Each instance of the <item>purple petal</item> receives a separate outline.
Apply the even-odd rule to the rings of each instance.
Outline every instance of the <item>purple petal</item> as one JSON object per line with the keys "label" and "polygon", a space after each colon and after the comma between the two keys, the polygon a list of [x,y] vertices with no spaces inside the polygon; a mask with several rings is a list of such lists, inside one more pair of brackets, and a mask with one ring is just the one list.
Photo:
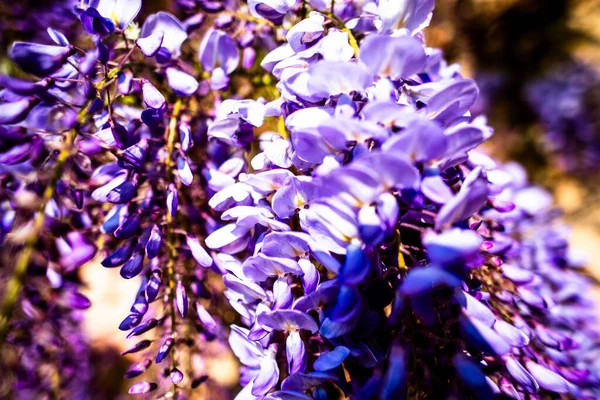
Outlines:
{"label": "purple petal", "polygon": [[145,381],[143,382],[139,382],[135,384],[130,387],[128,393],[134,395],[140,394],[144,394],[148,393],[157,389],[157,384],[151,382],[147,382]]}
{"label": "purple petal", "polygon": [[476,318],[480,321],[491,327],[495,324],[496,320],[493,312],[484,304],[466,292],[462,291],[457,294],[458,301],[466,312],[472,317]]}
{"label": "purple petal", "polygon": [[119,330],[123,331],[127,331],[132,329],[139,325],[141,323],[143,316],[136,313],[131,313],[121,322],[119,326]]}
{"label": "purple petal", "polygon": [[130,309],[130,313],[135,313],[143,316],[147,311],[148,309],[148,304],[144,296],[140,295],[139,294],[134,302],[134,303]]}
{"label": "purple petal", "polygon": [[114,129],[110,127],[97,131],[93,136],[106,144],[106,145],[114,147],[120,147],[121,143]]}
{"label": "purple petal", "polygon": [[274,310],[276,311],[265,312],[258,315],[257,320],[261,325],[274,329],[284,331],[303,329],[308,330],[314,333],[318,330],[318,326],[312,317],[302,312],[295,310]]}
{"label": "purple petal", "polygon": [[169,58],[179,58],[181,51],[181,46],[188,36],[185,28],[181,22],[174,16],[167,12],[160,11],[147,17],[142,27],[140,35],[141,39],[147,37],[158,31],[164,31],[164,38],[162,44],[162,48],[166,49],[169,54]]}
{"label": "purple petal", "polygon": [[103,17],[98,11],[98,10],[92,7],[89,7],[84,11],[80,14],[80,18],[85,31],[91,35],[97,35],[103,38],[113,33],[115,29],[114,23],[111,19]]}
{"label": "purple petal", "polygon": [[360,159],[352,167],[356,169],[363,169],[375,172],[378,176],[380,181],[386,189],[397,188],[395,189],[418,188],[420,181],[419,172],[411,163],[397,156],[384,153],[372,153]]}
{"label": "purple petal", "polygon": [[178,384],[182,381],[184,376],[182,372],[176,368],[173,368],[170,372],[170,378],[173,384],[177,385]]}
{"label": "purple petal", "polygon": [[243,365],[249,366],[255,368],[259,367],[261,361],[264,356],[265,351],[259,343],[248,340],[248,329],[240,327],[236,325],[232,325],[228,341],[233,352]]}
{"label": "purple petal", "polygon": [[144,123],[150,127],[158,127],[163,122],[163,118],[165,110],[164,108],[159,109],[149,108],[141,112],[141,118]]}
{"label": "purple petal", "polygon": [[504,377],[501,377],[499,381],[499,388],[501,392],[514,399],[521,399],[521,395],[510,381],[510,380]]}
{"label": "purple petal", "polygon": [[193,180],[193,175],[191,170],[187,159],[180,155],[177,159],[177,169],[179,177],[182,183],[187,186],[190,186]]}
{"label": "purple petal", "polygon": [[66,47],[60,46],[51,46],[33,43],[23,42],[14,42],[9,53],[12,60],[24,71],[31,74],[43,77],[50,75],[60,69],[64,64],[69,56],[75,52],[71,46]]}
{"label": "purple petal", "polygon": [[289,258],[304,257],[310,250],[309,246],[310,236],[305,233],[299,232],[272,232],[265,236],[262,246],[262,253],[270,257],[278,257]]}
{"label": "purple petal", "polygon": [[226,75],[231,74],[237,67],[239,63],[239,52],[236,44],[234,40],[230,38],[228,34],[220,30],[212,29],[205,34],[199,48],[199,59],[205,69],[210,72],[214,70],[219,65]]}
{"label": "purple petal", "polygon": [[136,353],[145,349],[149,347],[152,343],[152,341],[148,340],[142,340],[134,345],[134,346],[122,352],[121,351],[121,355],[131,354],[132,353]]}
{"label": "purple petal", "polygon": [[392,37],[385,35],[369,35],[361,42],[360,53],[360,59],[369,69],[372,74],[382,77],[388,77],[393,80],[397,80],[401,78],[407,78],[422,71],[425,67],[426,57],[423,47],[419,41],[411,37],[406,36],[396,37]]}
{"label": "purple petal", "polygon": [[306,369],[307,359],[305,346],[303,341],[300,335],[299,331],[291,331],[286,340],[286,355],[288,363],[288,372],[291,374],[298,372],[302,372]]}
{"label": "purple petal", "polygon": [[173,338],[167,338],[163,344],[161,346],[157,354],[156,361],[157,364],[162,362],[164,359],[170,352],[174,344],[174,342]]}
{"label": "purple petal", "polygon": [[403,295],[410,296],[418,295],[432,291],[434,288],[442,286],[455,287],[460,284],[460,280],[444,270],[433,266],[428,266],[426,267],[411,269],[402,284],[399,290]]}
{"label": "purple petal", "polygon": [[114,232],[114,236],[119,239],[128,239],[137,234],[138,230],[140,226],[140,215],[137,213],[125,219]]}
{"label": "purple petal", "polygon": [[385,238],[386,232],[386,227],[381,220],[379,216],[375,205],[365,205],[360,210],[358,216],[360,238],[368,245],[374,246],[380,243]]}
{"label": "purple petal", "polygon": [[48,81],[44,80],[39,81],[35,82],[24,80],[9,76],[0,75],[0,85],[14,93],[20,95],[24,96],[40,94],[48,90],[49,86]]}
{"label": "purple petal", "polygon": [[130,379],[140,375],[146,371],[149,367],[151,365],[152,361],[151,359],[145,359],[137,364],[130,368],[126,374],[124,376],[125,378]]}
{"label": "purple petal", "polygon": [[404,398],[406,390],[406,374],[405,355],[403,349],[398,345],[394,345],[391,350],[390,359],[387,371],[384,378],[383,386],[381,396],[381,400],[390,400]]}
{"label": "purple petal", "polygon": [[456,154],[465,153],[473,149],[486,140],[491,136],[491,132],[482,127],[471,124],[462,123],[445,130],[444,133],[446,136],[448,145],[447,154]]}
{"label": "purple petal", "polygon": [[330,339],[341,336],[353,330],[361,314],[362,306],[362,299],[360,293],[357,288],[353,287],[342,286],[339,290],[333,306],[327,313],[327,318],[324,319],[321,325],[320,331],[322,335]]}
{"label": "purple petal", "polygon": [[108,202],[116,204],[122,204],[129,203],[133,199],[137,192],[137,187],[136,182],[132,181],[126,181],[114,188],[107,194],[106,199]]}
{"label": "purple petal", "polygon": [[193,76],[186,73],[175,68],[170,67],[166,69],[166,73],[169,86],[177,95],[182,96],[191,96],[198,90],[199,84],[197,80]]}
{"label": "purple petal", "polygon": [[182,121],[179,125],[179,135],[182,151],[187,152],[193,145],[193,140],[192,136],[191,129],[188,123]]}
{"label": "purple petal", "polygon": [[331,351],[326,353],[322,353],[314,362],[313,366],[316,371],[327,371],[336,368],[341,365],[343,361],[347,358],[350,353],[349,349],[343,346],[339,346]]}
{"label": "purple petal", "polygon": [[58,238],[57,241],[57,247],[61,255],[59,262],[65,270],[70,272],[91,260],[96,255],[96,247],[93,245],[87,242],[83,235],[77,232],[69,232],[67,236],[68,245],[64,247],[58,246]]}
{"label": "purple petal", "polygon": [[135,241],[127,241],[120,247],[104,259],[101,263],[104,267],[109,268],[117,267],[121,265],[131,258],[135,245]]}
{"label": "purple petal", "polygon": [[453,196],[453,192],[440,176],[434,176],[424,177],[421,186],[421,190],[424,195],[429,199],[434,202],[440,204],[444,204],[451,200]]}
{"label": "purple petal", "polygon": [[144,103],[149,107],[155,109],[161,109],[165,106],[166,102],[164,97],[157,88],[146,79],[142,79],[141,84]]}
{"label": "purple petal", "polygon": [[510,264],[504,263],[501,268],[502,268],[503,275],[517,284],[526,284],[531,282],[534,278],[535,274],[529,271]]}
{"label": "purple petal", "polygon": [[242,68],[249,70],[252,68],[256,59],[256,50],[251,47],[247,47],[243,49],[242,56]]}
{"label": "purple petal", "polygon": [[547,347],[562,351],[578,348],[579,344],[570,337],[551,328],[546,328],[542,325],[537,325],[535,331],[537,339],[547,346]]}
{"label": "purple petal", "polygon": [[461,221],[470,217],[480,209],[487,200],[488,194],[488,186],[485,172],[479,167],[469,173],[457,195],[455,196],[441,208],[436,218],[436,229],[455,223],[453,222]]}
{"label": "purple petal", "polygon": [[443,124],[450,122],[464,115],[474,103],[478,95],[478,88],[474,81],[466,79],[462,79],[454,82],[430,98],[427,103],[427,111],[428,115]]}
{"label": "purple petal", "polygon": [[512,357],[505,357],[505,363],[507,370],[516,383],[525,389],[529,393],[537,393],[539,390],[539,386],[537,382],[534,378],[522,365],[519,361]]}
{"label": "purple petal", "polygon": [[229,77],[221,67],[216,67],[213,71],[211,75],[210,84],[210,89],[217,91],[222,90],[226,90],[228,86],[229,82]]}
{"label": "purple petal", "polygon": [[325,21],[325,17],[321,14],[317,12],[311,12],[307,18],[299,22],[290,29],[286,35],[286,39],[291,47],[296,53],[304,50],[315,44],[315,42],[322,38],[324,29],[323,25]]}
{"label": "purple petal", "polygon": [[[0,153],[0,164],[11,165],[17,164],[22,162],[26,160],[31,154],[33,150],[32,145],[34,144],[31,142],[26,142],[28,143],[17,144],[10,147],[7,151]],[[0,113],[2,112],[3,104],[0,104]],[[0,115],[0,124],[2,118]],[[13,103],[5,103],[8,104],[15,104]]]}
{"label": "purple petal", "polygon": [[126,163],[135,168],[141,168],[145,160],[148,147],[148,143],[147,139],[143,139],[136,144],[131,146],[124,150],[123,154],[123,158]]}
{"label": "purple petal", "polygon": [[249,303],[258,299],[266,299],[267,296],[265,292],[258,284],[244,280],[238,278],[232,274],[226,274],[223,278],[223,282],[227,288],[244,296]]}
{"label": "purple petal", "polygon": [[523,347],[529,344],[530,339],[524,332],[509,323],[502,320],[497,320],[494,324],[493,328],[505,341],[513,347]]}
{"label": "purple petal", "polygon": [[571,384],[559,374],[543,366],[532,361],[526,361],[526,367],[538,383],[540,387],[549,391],[557,393],[566,393],[570,392],[572,388],[572,384]]}
{"label": "purple petal", "polygon": [[255,174],[250,174],[243,176],[244,180],[240,178],[245,184],[250,186],[259,193],[265,195],[272,193],[280,189],[287,182],[287,178],[294,176],[289,170],[276,169],[269,171],[262,172]]}
{"label": "purple petal", "polygon": [[152,57],[158,52],[162,45],[164,36],[164,32],[161,30],[155,30],[152,34],[146,37],[141,37],[136,40],[136,43],[142,52],[146,57]]}
{"label": "purple petal", "polygon": [[112,208],[109,212],[105,217],[101,230],[104,233],[113,233],[121,224],[123,220],[127,215],[127,210],[123,205],[119,205]]}
{"label": "purple petal", "polygon": [[290,218],[295,212],[297,210],[307,206],[315,195],[316,190],[316,186],[313,182],[297,178],[296,176],[286,178],[284,185],[275,194],[272,199],[272,204],[273,210],[279,218]]}
{"label": "purple petal", "polygon": [[213,264],[213,260],[204,248],[203,248],[198,239],[189,234],[186,237],[186,242],[189,247],[193,257],[199,265],[205,268],[210,268]]}
{"label": "purple petal", "polygon": [[[135,18],[138,14],[141,8],[142,2],[141,0],[116,0],[114,7],[114,18],[116,22],[119,29],[124,30]],[[100,0],[102,2],[110,2],[112,1]],[[112,17],[112,15],[107,15],[107,17]]]}
{"label": "purple petal", "polygon": [[48,27],[47,29],[47,33],[56,44],[60,46],[67,46],[70,44],[68,40],[65,35],[61,32],[52,28]]}
{"label": "purple petal", "polygon": [[176,302],[177,308],[182,318],[186,317],[188,309],[188,300],[185,288],[182,282],[178,280],[176,287]]}
{"label": "purple petal", "polygon": [[69,291],[67,296],[68,298],[69,305],[74,308],[79,309],[86,309],[90,307],[91,307],[92,303],[91,302],[87,297],[82,294],[78,292],[73,291]]}
{"label": "purple petal", "polygon": [[421,30],[429,25],[433,8],[435,4],[435,0],[422,0],[406,2],[399,2],[392,0],[383,0],[378,3],[377,10],[383,25],[381,29],[385,32],[395,29],[400,26],[407,30],[412,36]]}
{"label": "purple petal", "polygon": [[273,309],[282,309],[289,308],[294,300],[292,292],[290,287],[287,282],[287,278],[278,278],[273,285]]}
{"label": "purple petal", "polygon": [[427,232],[423,238],[423,242],[428,252],[428,257],[431,262],[445,265],[468,260],[478,252],[484,240],[472,230],[457,229],[449,230],[437,235],[432,232]]}
{"label": "purple petal", "polygon": [[302,271],[296,260],[285,258],[268,257],[261,253],[257,254],[259,255],[248,258],[243,264],[243,272],[247,277],[257,281],[263,281],[270,277],[277,276],[288,273],[300,276],[302,275]]}
{"label": "purple petal", "polygon": [[254,379],[252,390],[252,394],[256,396],[261,396],[265,394],[275,387],[279,380],[279,369],[273,353],[273,356],[268,355],[262,359],[260,366],[260,370],[258,374]]}
{"label": "purple petal", "polygon": [[546,309],[551,305],[547,299],[536,291],[535,288],[531,288],[523,286],[517,287],[517,291],[519,295],[521,300],[522,300],[527,304],[533,307],[540,309]]}
{"label": "purple petal", "polygon": [[130,332],[127,336],[127,338],[130,338],[134,336],[138,336],[141,335],[154,328],[158,325],[158,321],[157,320],[152,318],[148,320],[143,324],[137,327]]}
{"label": "purple petal", "polygon": [[[301,277],[303,287],[306,294],[314,292],[318,285],[320,280],[320,276],[319,272],[313,263],[306,259],[299,259],[298,264],[304,273]],[[264,252],[264,246],[263,249]]]}
{"label": "purple petal", "polygon": [[371,268],[371,262],[369,258],[361,247],[361,245],[351,244],[347,249],[346,258],[340,272],[339,278],[341,285],[356,286],[363,282],[370,272]]}
{"label": "purple petal", "polygon": [[156,298],[158,294],[160,288],[161,282],[161,274],[160,270],[153,270],[151,276],[145,289],[145,298],[148,303],[153,302]]}
{"label": "purple petal", "polygon": [[153,225],[150,236],[146,244],[145,249],[147,258],[151,259],[156,257],[159,254],[162,242],[162,235],[160,229],[157,225]]}
{"label": "purple petal", "polygon": [[289,376],[282,382],[281,389],[285,391],[305,391],[321,385],[330,380],[335,380],[336,376],[332,373],[315,371],[316,372],[304,373],[296,373]]}
{"label": "purple petal", "polygon": [[319,52],[326,61],[350,61],[354,54],[354,51],[352,47],[349,43],[349,37],[347,32],[344,32],[334,28],[329,28],[327,35],[319,41]]}
{"label": "purple petal", "polygon": [[167,210],[169,214],[173,217],[175,217],[177,211],[178,205],[178,194],[176,186],[173,184],[169,184],[167,190],[167,197],[166,201],[167,205]]}
{"label": "purple petal", "polygon": [[[308,87],[310,94],[321,98],[328,98],[343,93],[348,94],[354,91],[358,92],[362,92],[372,84],[373,78],[371,74],[362,64],[358,63],[321,61],[310,66],[308,73],[310,77],[308,83]],[[290,90],[294,92],[293,85]]]}
{"label": "purple petal", "polygon": [[476,347],[482,351],[495,355],[503,355],[507,353],[511,350],[511,346],[499,335],[490,327],[474,318],[469,318],[465,315],[460,316],[460,327],[463,338],[471,345]]}
{"label": "purple petal", "polygon": [[252,15],[257,18],[265,18],[275,24],[281,24],[284,16],[295,4],[295,0],[248,0],[248,7]]}
{"label": "purple petal", "polygon": [[395,154],[404,154],[411,159],[418,162],[432,161],[443,157],[446,152],[447,146],[447,140],[441,128],[433,122],[425,119],[414,119],[408,123],[405,129],[384,143],[382,150],[388,152],[392,152]]}
{"label": "purple petal", "polygon": [[218,324],[214,319],[208,312],[200,303],[196,302],[196,306],[197,314],[199,319],[202,324],[209,332],[214,333],[218,330]]}
{"label": "purple petal", "polygon": [[[18,101],[6,103],[0,103],[0,124],[4,125],[8,125],[17,123],[23,121],[27,116],[33,104],[29,99],[23,99]],[[25,151],[30,149],[30,145],[21,145],[19,148]],[[16,162],[4,162],[7,164],[13,164]],[[22,152],[17,152],[20,154]]]}
{"label": "purple petal", "polygon": [[306,295],[297,299],[293,306],[294,309],[304,312],[307,312],[326,305],[333,302],[337,297],[338,291],[338,282],[335,280],[331,280],[320,284],[314,292]]}
{"label": "purple petal", "polygon": [[136,250],[132,256],[123,266],[120,271],[121,276],[126,279],[131,279],[140,274],[143,268],[144,255],[142,251]]}

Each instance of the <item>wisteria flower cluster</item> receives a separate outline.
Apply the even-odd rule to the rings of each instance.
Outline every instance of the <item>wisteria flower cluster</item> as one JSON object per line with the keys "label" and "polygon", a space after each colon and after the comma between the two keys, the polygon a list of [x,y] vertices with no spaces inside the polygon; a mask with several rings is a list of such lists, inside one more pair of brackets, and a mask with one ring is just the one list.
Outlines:
{"label": "wisteria flower cluster", "polygon": [[[97,258],[101,268],[119,268],[120,276],[141,282],[127,317],[118,326],[132,343],[124,353],[138,357],[124,377],[132,380],[128,394],[158,398],[185,398],[200,386],[215,385],[204,364],[211,342],[229,346],[241,363],[239,399],[555,398],[596,398],[600,395],[599,342],[590,291],[592,284],[579,259],[569,253],[563,229],[549,193],[529,183],[518,164],[500,164],[476,149],[493,134],[484,117],[471,117],[469,110],[479,96],[476,84],[460,75],[460,66],[446,64],[440,50],[427,47],[422,32],[431,19],[434,0],[247,0],[181,0],[177,5],[183,20],[165,11],[146,16],[138,26],[142,0],[94,0],[77,4],[72,11],[82,38],[70,42],[62,31],[49,27],[46,43],[14,42],[8,54],[24,74],[20,78],[0,75],[0,124],[1,228],[3,271],[9,275],[0,309],[0,343],[9,373],[6,385],[20,398],[91,398],[89,382],[94,379],[80,322],[90,302],[83,294],[78,268]],[[230,306],[238,316],[232,325],[221,317]]]}
{"label": "wisteria flower cluster", "polygon": [[582,63],[573,61],[564,63],[543,77],[529,84],[526,90],[529,104],[536,114],[544,129],[545,135],[544,140],[547,148],[558,161],[558,165],[565,170],[578,173],[583,176],[598,172],[597,158],[600,154],[600,137],[598,133],[600,124],[600,78],[597,71]]}

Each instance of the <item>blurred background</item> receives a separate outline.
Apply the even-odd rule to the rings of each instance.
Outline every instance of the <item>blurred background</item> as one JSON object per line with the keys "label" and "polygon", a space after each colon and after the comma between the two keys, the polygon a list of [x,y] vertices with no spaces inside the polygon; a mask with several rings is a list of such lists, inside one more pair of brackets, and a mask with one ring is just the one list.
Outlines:
{"label": "blurred background", "polygon": [[556,203],[564,212],[564,218],[571,227],[570,246],[587,260],[591,274],[600,279],[600,2],[595,0],[449,0],[437,2],[431,26],[426,32],[428,46],[443,48],[448,62],[461,64],[463,74],[476,80],[480,88],[480,96],[473,113],[487,115],[495,134],[486,145],[486,151],[501,161],[515,160],[525,166],[531,181],[543,186],[554,194]]}
{"label": "blurred background", "polygon": [[[484,150],[501,161],[514,160],[524,165],[532,181],[543,186],[554,193],[557,205],[564,209],[564,219],[572,226],[571,241],[572,248],[587,258],[591,273],[600,278],[600,1],[596,0],[438,0],[431,26],[425,31],[428,46],[443,48],[449,63],[460,63],[463,75],[476,79],[482,92],[473,114],[486,114],[496,133]],[[94,305],[86,314],[86,329],[94,348],[92,365],[95,369],[98,398],[117,398],[126,386],[122,377],[130,360],[119,355],[129,344],[117,327],[126,315],[140,282],[120,280],[118,271],[99,267],[97,263],[90,263],[83,271],[84,282],[93,283],[87,293]],[[5,53],[14,40],[25,39],[47,41],[45,30],[40,27],[40,15],[44,16],[43,27],[52,26],[68,34],[70,30],[58,16],[69,11],[73,1],[21,0],[17,2],[0,1],[0,73],[9,73]],[[209,350],[205,368],[216,386],[230,388],[231,393],[221,393],[219,398],[229,397],[236,389],[237,365],[233,356],[223,348]],[[139,18],[161,9],[166,9],[183,18],[183,13],[175,1],[145,1]],[[198,398],[214,398],[209,384],[199,391]]]}

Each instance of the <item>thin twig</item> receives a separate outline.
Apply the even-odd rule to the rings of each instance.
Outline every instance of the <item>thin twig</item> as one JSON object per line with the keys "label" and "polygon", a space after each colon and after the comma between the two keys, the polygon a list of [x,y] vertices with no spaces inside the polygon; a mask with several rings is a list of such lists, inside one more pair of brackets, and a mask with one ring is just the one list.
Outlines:
{"label": "thin twig", "polygon": [[[8,333],[12,316],[21,290],[25,283],[27,270],[37,244],[46,219],[45,209],[54,196],[58,182],[62,176],[65,165],[72,151],[74,142],[77,135],[77,128],[74,128],[67,136],[65,144],[58,155],[52,176],[49,184],[44,191],[41,204],[33,224],[33,229],[26,241],[23,249],[17,258],[12,276],[7,284],[5,293],[0,310],[0,346],[2,345]],[[78,120],[79,124],[83,123],[87,115],[88,102],[78,115]]]}
{"label": "thin twig", "polygon": [[[174,233],[174,219],[170,212],[166,212],[167,232],[167,250],[168,254],[167,271],[167,276],[169,291],[168,297],[169,301],[171,325],[171,336],[175,341],[176,331],[175,289],[175,273],[174,269],[176,258],[176,236]],[[177,99],[172,112],[168,128],[167,143],[167,151],[165,163],[166,169],[166,176],[168,184],[173,180],[172,159],[174,148],[175,138],[177,130],[177,124],[182,104],[182,99]],[[176,345],[171,348],[172,368],[177,368]],[[173,385],[173,394],[176,395],[176,385]]]}

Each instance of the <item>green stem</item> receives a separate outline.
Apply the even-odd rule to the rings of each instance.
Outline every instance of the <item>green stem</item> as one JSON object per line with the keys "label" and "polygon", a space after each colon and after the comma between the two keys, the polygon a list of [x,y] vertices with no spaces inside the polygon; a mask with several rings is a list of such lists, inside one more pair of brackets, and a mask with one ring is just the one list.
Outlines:
{"label": "green stem", "polygon": [[[112,125],[113,118],[113,115],[111,99],[110,92],[110,85],[106,85],[107,108],[108,110],[109,120]],[[108,78],[108,68],[105,64],[104,69],[105,80],[110,81]]]}
{"label": "green stem", "polygon": [[[168,211],[166,217],[167,224],[166,228],[167,232],[167,251],[168,257],[167,268],[167,276],[169,291],[169,295],[171,327],[171,336],[175,341],[176,331],[176,323],[175,296],[175,270],[174,270],[176,258],[176,236],[173,231],[174,218]],[[182,104],[182,100],[177,98],[171,117],[168,128],[167,145],[167,153],[165,162],[166,170],[167,183],[172,182],[173,178],[173,170],[172,159],[174,148],[175,138],[177,130],[177,124]],[[171,350],[172,363],[173,368],[177,367],[176,350],[176,346],[173,346]],[[173,384],[173,392],[176,393],[176,386]]]}
{"label": "green stem", "polygon": [[[66,163],[71,153],[75,139],[77,136],[77,128],[74,128],[67,136],[66,141],[57,158],[55,167],[49,183],[43,194],[41,204],[34,222],[32,231],[25,241],[24,247],[17,258],[12,276],[7,284],[5,294],[0,307],[0,347],[5,340],[9,330],[11,320],[19,294],[25,282],[27,270],[44,225],[46,216],[45,211],[47,205],[51,200],[55,193],[57,184],[61,177]],[[78,115],[78,126],[85,120],[87,108],[89,103],[86,103]]]}

